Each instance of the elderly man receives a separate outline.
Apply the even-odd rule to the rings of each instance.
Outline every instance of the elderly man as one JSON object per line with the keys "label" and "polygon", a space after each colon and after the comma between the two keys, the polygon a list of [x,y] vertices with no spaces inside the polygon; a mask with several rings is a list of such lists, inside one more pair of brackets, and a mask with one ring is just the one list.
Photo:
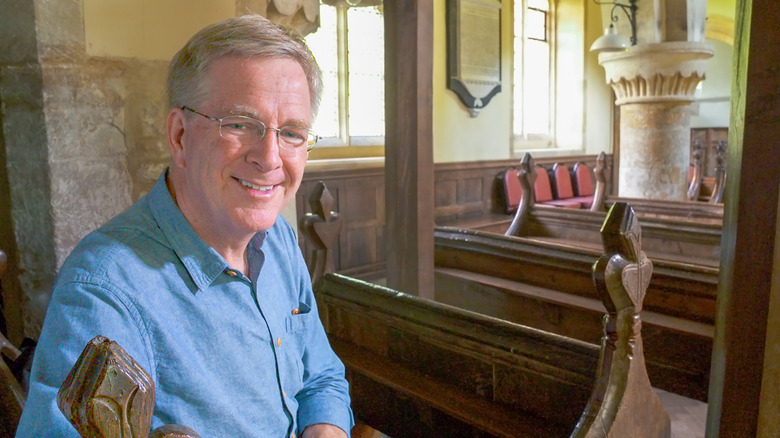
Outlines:
{"label": "elderly man", "polygon": [[321,72],[301,37],[258,16],[246,16],[210,25],[195,35],[172,60],[168,79],[170,106],[166,127],[172,162],[146,197],[87,237],[77,246],[60,271],[36,353],[29,395],[17,434],[21,437],[79,436],[56,407],[56,392],[87,342],[98,334],[116,341],[150,373],[157,387],[153,427],[172,423],[186,425],[205,437],[345,437],[353,425],[343,365],[331,350],[318,315],[308,275],[291,226],[278,215],[300,186],[308,151],[318,139],[310,130],[321,92]]}

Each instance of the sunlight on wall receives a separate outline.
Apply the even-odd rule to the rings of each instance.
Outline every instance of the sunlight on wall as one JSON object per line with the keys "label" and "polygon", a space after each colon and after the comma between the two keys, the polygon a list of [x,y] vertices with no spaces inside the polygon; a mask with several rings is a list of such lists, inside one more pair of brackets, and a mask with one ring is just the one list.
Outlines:
{"label": "sunlight on wall", "polygon": [[[130,2],[117,0],[84,0],[84,22],[87,54],[91,56],[112,57],[132,57],[144,60],[169,60],[176,51],[197,31],[206,25],[223,19],[235,16],[235,2],[231,0],[139,0]],[[182,15],[186,15],[186,20],[182,20]]]}
{"label": "sunlight on wall", "polygon": [[434,4],[434,14],[433,125],[434,162],[472,161],[510,158],[511,108],[511,87],[512,37],[512,0],[502,0],[501,21],[502,60],[501,71],[502,90],[485,107],[476,118],[470,117],[467,108],[461,103],[456,94],[447,88],[446,71],[446,2],[437,0]]}
{"label": "sunlight on wall", "polygon": [[700,83],[696,93],[695,111],[691,118],[691,127],[728,127],[730,111],[730,91],[732,75],[732,57],[733,49],[731,45],[720,41],[711,40],[707,41],[713,45],[715,55],[709,60],[705,80]]}

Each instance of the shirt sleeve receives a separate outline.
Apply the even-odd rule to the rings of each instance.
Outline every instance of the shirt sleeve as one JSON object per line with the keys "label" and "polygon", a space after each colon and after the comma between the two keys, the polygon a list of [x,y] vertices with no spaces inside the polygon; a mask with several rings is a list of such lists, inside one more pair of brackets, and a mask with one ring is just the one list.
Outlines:
{"label": "shirt sleeve", "polygon": [[154,369],[149,362],[149,349],[140,335],[137,315],[133,315],[132,307],[127,306],[116,291],[100,285],[73,281],[59,285],[54,291],[35,352],[31,374],[29,391],[16,436],[21,438],[30,437],[76,437],[80,436],[57,406],[56,398],[58,390],[88,342],[97,335],[102,335],[116,342],[124,349],[148,372]]}

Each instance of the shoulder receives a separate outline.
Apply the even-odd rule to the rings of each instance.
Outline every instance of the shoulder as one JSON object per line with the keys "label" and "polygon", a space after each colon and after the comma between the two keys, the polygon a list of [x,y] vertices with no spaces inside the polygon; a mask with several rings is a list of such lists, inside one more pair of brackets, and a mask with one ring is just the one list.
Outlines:
{"label": "shoulder", "polygon": [[58,277],[58,284],[71,281],[84,281],[101,283],[96,279],[104,279],[116,274],[162,263],[161,259],[169,259],[172,250],[148,209],[144,198],[128,209],[82,239],[73,250],[61,268]]}

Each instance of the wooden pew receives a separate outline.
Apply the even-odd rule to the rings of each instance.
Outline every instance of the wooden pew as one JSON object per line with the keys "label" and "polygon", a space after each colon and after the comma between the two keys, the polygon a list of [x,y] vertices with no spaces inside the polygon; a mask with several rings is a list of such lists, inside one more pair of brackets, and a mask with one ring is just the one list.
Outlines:
{"label": "wooden pew", "polygon": [[711,203],[695,201],[673,201],[618,197],[607,197],[604,201],[604,205],[601,209],[605,211],[616,202],[627,202],[635,208],[635,212],[640,218],[640,220],[646,221],[654,218],[675,220],[690,221],[701,223],[710,223],[717,226],[722,226],[724,206],[722,203]]}
{"label": "wooden pew", "polygon": [[[639,214],[643,225],[643,249],[652,260],[669,260],[715,267],[719,265],[722,219],[714,213],[710,214],[708,219],[690,218],[685,211],[686,205],[674,206],[667,210],[663,210],[662,203],[656,202],[637,203],[650,211],[650,205],[654,211],[646,215]],[[496,223],[474,229],[514,236],[527,237],[597,248],[599,244],[599,230],[606,214],[602,211],[547,208],[536,206],[530,189],[535,183],[534,161],[527,153],[521,163],[519,175],[523,191],[523,196],[514,217],[507,227],[505,223]],[[718,207],[707,205],[706,210],[718,211]],[[617,202],[627,202],[620,198]]]}
{"label": "wooden pew", "polygon": [[[599,297],[592,288],[591,269],[601,253],[593,249],[469,230],[439,227],[434,232],[436,275],[435,300],[483,314],[527,325],[592,343],[598,342],[601,331],[601,315],[604,310]],[[718,269],[667,261],[656,261],[644,302],[644,334],[649,374],[654,385],[668,391],[705,401],[707,396],[717,294]]]}
{"label": "wooden pew", "polygon": [[594,283],[606,312],[600,346],[415,297],[337,274],[327,274],[316,280],[319,309],[334,348],[347,366],[355,415],[371,426],[394,437],[416,436],[583,437],[670,436],[670,419],[651,388],[644,363],[640,316],[645,289],[653,267],[639,248],[639,225],[626,203],[614,206],[604,226],[604,254],[594,266]]}

